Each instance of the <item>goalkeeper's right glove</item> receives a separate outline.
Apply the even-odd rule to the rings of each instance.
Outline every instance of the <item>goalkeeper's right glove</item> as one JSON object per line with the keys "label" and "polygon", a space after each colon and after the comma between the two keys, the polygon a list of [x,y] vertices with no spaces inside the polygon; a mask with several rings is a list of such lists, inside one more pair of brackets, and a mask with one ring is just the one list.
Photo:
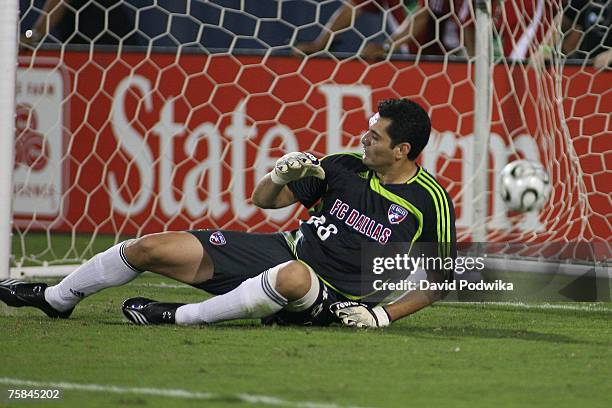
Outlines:
{"label": "goalkeeper's right glove", "polygon": [[290,182],[304,177],[311,176],[321,179],[325,179],[325,173],[318,159],[312,154],[305,152],[293,152],[286,154],[277,160],[274,168],[270,173],[272,181],[276,184],[280,185],[284,185]]}
{"label": "goalkeeper's right glove", "polygon": [[388,326],[391,321],[390,316],[382,306],[371,307],[363,303],[351,301],[341,301],[333,303],[329,306],[329,310],[341,321],[343,325],[350,327],[365,328],[375,328]]}

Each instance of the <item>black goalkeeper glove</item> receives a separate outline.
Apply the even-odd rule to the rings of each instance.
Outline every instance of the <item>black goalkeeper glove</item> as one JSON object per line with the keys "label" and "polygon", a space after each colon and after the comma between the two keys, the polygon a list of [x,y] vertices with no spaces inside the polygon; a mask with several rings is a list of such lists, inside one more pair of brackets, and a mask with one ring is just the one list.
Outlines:
{"label": "black goalkeeper glove", "polygon": [[385,309],[381,306],[371,307],[362,303],[351,301],[345,301],[343,302],[337,302],[330,305],[330,311],[341,321],[343,325],[350,327],[367,328],[375,328],[388,326],[390,324],[391,320]]}

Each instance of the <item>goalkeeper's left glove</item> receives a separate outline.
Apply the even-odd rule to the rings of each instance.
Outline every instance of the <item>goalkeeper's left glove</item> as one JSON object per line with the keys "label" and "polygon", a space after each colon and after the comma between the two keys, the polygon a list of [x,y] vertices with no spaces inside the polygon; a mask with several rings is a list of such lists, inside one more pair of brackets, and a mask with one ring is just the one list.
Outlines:
{"label": "goalkeeper's left glove", "polygon": [[345,326],[363,328],[371,328],[384,327],[389,325],[391,320],[385,309],[381,306],[371,307],[362,303],[351,301],[345,301],[343,302],[337,302],[330,305],[330,310]]}
{"label": "goalkeeper's left glove", "polygon": [[311,176],[321,179],[325,179],[325,171],[321,166],[319,161],[313,154],[306,152],[293,152],[286,154],[277,160],[274,168],[270,173],[271,178],[274,183],[280,185],[285,185],[292,181],[294,181],[304,177]]}

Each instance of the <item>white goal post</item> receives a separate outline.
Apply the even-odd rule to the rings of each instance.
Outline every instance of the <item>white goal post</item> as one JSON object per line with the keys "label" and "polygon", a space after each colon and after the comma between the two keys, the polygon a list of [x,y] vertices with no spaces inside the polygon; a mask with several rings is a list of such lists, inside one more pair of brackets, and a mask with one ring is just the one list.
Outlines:
{"label": "white goal post", "polygon": [[12,227],[12,199],[13,193],[12,180],[14,157],[14,135],[15,93],[15,80],[17,65],[18,2],[19,0],[5,0],[0,6],[0,56],[2,56],[2,63],[0,67],[0,119],[0,279],[8,277],[10,264]]}
{"label": "white goal post", "polygon": [[[473,155],[474,159],[472,169],[474,187],[473,192],[473,220],[486,219],[488,214],[488,198],[487,194],[489,190],[488,175],[489,162],[488,157],[488,140],[491,129],[492,79],[492,41],[491,10],[490,0],[476,0],[474,5],[475,13],[475,55],[474,82],[475,90],[474,113],[474,132]],[[485,242],[487,235],[487,224],[483,222],[475,226],[471,238],[476,242]]]}

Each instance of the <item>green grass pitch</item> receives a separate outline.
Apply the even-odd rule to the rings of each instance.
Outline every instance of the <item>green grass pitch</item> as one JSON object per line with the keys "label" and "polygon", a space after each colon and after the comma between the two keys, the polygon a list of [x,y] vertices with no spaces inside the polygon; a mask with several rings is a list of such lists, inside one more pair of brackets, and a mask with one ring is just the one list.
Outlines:
{"label": "green grass pitch", "polygon": [[[69,320],[57,321],[48,319],[38,310],[0,306],[0,406],[29,407],[52,406],[97,407],[194,407],[275,406],[325,408],[356,406],[365,407],[408,407],[412,406],[479,407],[501,406],[608,407],[612,398],[612,305],[608,303],[540,307],[440,303],[381,330],[354,330],[346,328],[300,328],[262,327],[255,321],[243,321],[204,327],[143,327],[130,324],[121,316],[120,305],[124,299],[133,296],[146,296],[161,300],[190,302],[201,301],[205,293],[150,274],[146,274],[126,286],[106,290],[83,301]],[[64,383],[60,402],[35,400],[19,401],[8,399],[8,389],[57,387],[56,383]]]}

